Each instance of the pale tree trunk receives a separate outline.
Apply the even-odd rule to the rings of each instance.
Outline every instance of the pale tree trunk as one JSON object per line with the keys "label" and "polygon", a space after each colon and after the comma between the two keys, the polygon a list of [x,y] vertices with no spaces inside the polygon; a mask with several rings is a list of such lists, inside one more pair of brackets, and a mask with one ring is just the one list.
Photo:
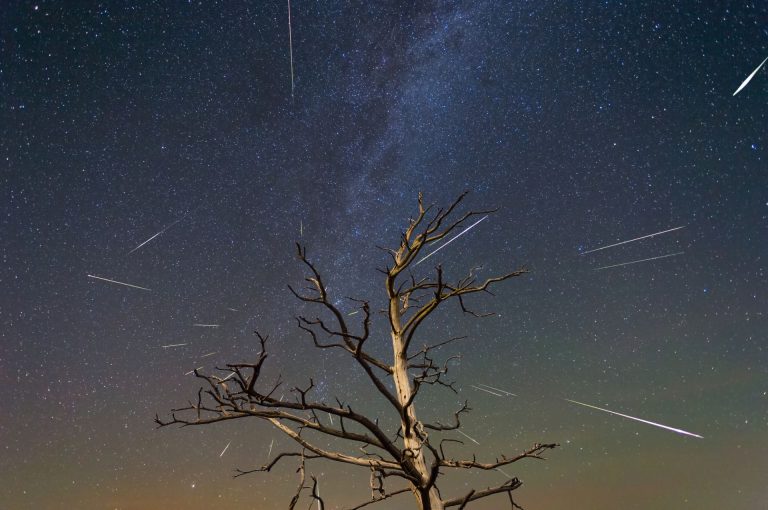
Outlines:
{"label": "pale tree trunk", "polygon": [[[418,423],[412,401],[407,409],[405,417],[401,417],[401,430],[404,441],[404,450],[412,452],[411,465],[419,473],[421,480],[420,486],[412,486],[412,491],[417,501],[419,510],[444,510],[443,502],[434,484],[427,488],[429,483],[430,473],[425,460],[421,441],[417,435],[416,427]],[[412,397],[413,390],[408,373],[408,362],[405,341],[401,334],[401,315],[399,301],[396,296],[390,299],[390,315],[392,331],[392,341],[394,352],[393,376],[398,400],[402,406],[408,403]]]}
{"label": "pale tree trunk", "polygon": [[445,508],[436,488],[434,486],[429,489],[428,493],[424,495],[415,488],[413,489],[417,502],[419,510],[443,510]]}

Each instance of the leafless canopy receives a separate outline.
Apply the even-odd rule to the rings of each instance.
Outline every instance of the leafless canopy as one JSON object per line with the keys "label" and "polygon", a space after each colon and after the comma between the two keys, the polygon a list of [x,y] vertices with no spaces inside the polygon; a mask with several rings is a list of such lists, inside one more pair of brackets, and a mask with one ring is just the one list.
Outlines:
{"label": "leafless canopy", "polygon": [[[449,469],[495,470],[526,458],[542,459],[542,453],[558,445],[537,443],[517,454],[500,456],[492,460],[456,459],[446,454],[443,443],[461,441],[446,438],[436,441],[429,433],[461,429],[461,415],[471,410],[466,403],[453,413],[451,423],[424,423],[417,418],[415,401],[418,394],[426,385],[441,386],[456,392],[452,382],[446,379],[450,358],[441,364],[434,360],[434,351],[461,338],[454,338],[418,348],[414,347],[419,329],[437,308],[450,301],[456,302],[464,313],[477,317],[485,316],[469,309],[465,300],[470,294],[489,293],[493,286],[526,273],[524,268],[478,282],[473,270],[457,281],[447,281],[439,264],[431,276],[417,279],[411,269],[428,248],[458,232],[473,218],[495,212],[491,210],[456,213],[466,193],[446,208],[425,207],[420,193],[418,199],[418,213],[401,235],[398,248],[385,250],[391,257],[391,263],[383,270],[392,359],[378,359],[365,350],[371,335],[371,308],[368,301],[355,300],[361,313],[354,326],[329,296],[319,270],[309,259],[305,248],[297,244],[297,256],[308,272],[306,289],[297,290],[288,286],[296,298],[319,308],[317,317],[296,317],[298,328],[306,332],[317,348],[343,350],[365,373],[399,423],[396,433],[389,432],[377,422],[337,399],[333,405],[312,398],[314,383],[311,378],[306,386],[291,388],[292,398],[284,399],[276,394],[283,381],[264,381],[261,372],[268,355],[268,338],[256,332],[262,348],[256,360],[249,363],[227,364],[220,376],[194,372],[204,383],[195,400],[184,407],[172,410],[170,418],[155,417],[158,425],[200,425],[251,417],[267,420],[296,444],[297,451],[281,451],[262,466],[236,472],[236,477],[259,471],[269,471],[283,459],[298,458],[300,482],[288,508],[294,508],[303,492],[323,507],[316,478],[309,484],[305,478],[306,460],[323,459],[362,467],[370,471],[371,499],[351,508],[359,509],[406,492],[412,493],[420,510],[464,508],[471,502],[497,494],[506,494],[513,508],[512,492],[521,486],[520,480],[512,478],[499,485],[445,498],[437,487],[438,477]],[[338,438],[357,445],[360,454],[343,453],[320,446],[316,438],[324,436]],[[394,488],[385,487],[385,479],[401,479]],[[324,423],[318,416],[325,412],[334,419]]]}

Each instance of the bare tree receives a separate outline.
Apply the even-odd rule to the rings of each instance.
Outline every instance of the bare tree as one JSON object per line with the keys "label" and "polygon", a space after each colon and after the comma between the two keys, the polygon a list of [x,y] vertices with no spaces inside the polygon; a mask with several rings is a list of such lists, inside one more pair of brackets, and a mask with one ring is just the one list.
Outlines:
{"label": "bare tree", "polygon": [[[443,496],[437,484],[440,475],[451,469],[495,470],[526,458],[542,459],[542,453],[559,445],[536,443],[520,453],[482,462],[473,455],[471,459],[455,459],[445,453],[444,442],[462,442],[444,437],[437,442],[429,433],[461,429],[461,415],[471,410],[466,403],[453,414],[452,424],[424,423],[418,419],[415,402],[418,394],[426,385],[438,385],[455,392],[454,384],[446,380],[450,358],[441,364],[434,361],[434,350],[460,339],[454,338],[415,349],[415,339],[425,321],[444,303],[455,301],[464,313],[477,317],[485,316],[469,309],[464,299],[471,294],[490,293],[491,286],[527,273],[524,268],[482,281],[477,280],[473,271],[453,284],[445,280],[441,265],[435,268],[433,276],[417,279],[410,270],[420,261],[424,250],[461,229],[469,219],[496,211],[472,211],[459,215],[456,210],[465,196],[465,192],[447,208],[424,207],[421,193],[418,198],[418,214],[401,236],[398,249],[386,249],[392,264],[382,270],[388,306],[386,310],[393,357],[385,361],[370,354],[365,348],[371,336],[371,309],[368,301],[354,300],[362,313],[360,327],[352,330],[347,318],[329,296],[319,270],[308,258],[304,247],[297,245],[298,258],[308,270],[307,287],[300,291],[288,286],[296,298],[324,310],[326,318],[297,316],[297,326],[311,337],[316,348],[344,350],[364,372],[397,420],[397,432],[387,432],[386,427],[338,400],[332,405],[310,398],[315,383],[311,379],[306,387],[293,387],[293,399],[276,398],[281,379],[268,383],[259,378],[267,356],[267,337],[257,333],[262,349],[254,363],[226,364],[227,376],[208,375],[195,371],[195,375],[205,381],[206,386],[198,391],[197,400],[182,408],[173,410],[170,419],[155,418],[158,425],[202,425],[249,417],[265,419],[296,443],[299,451],[283,451],[263,466],[248,470],[237,470],[235,476],[270,470],[283,459],[299,457],[300,484],[288,508],[293,509],[304,491],[323,508],[316,478],[308,485],[305,479],[306,460],[323,459],[358,466],[370,470],[371,499],[352,508],[358,509],[410,491],[421,510],[436,510],[454,507],[463,509],[471,502],[497,494],[506,494],[513,508],[518,508],[511,495],[523,483],[516,477],[501,484],[452,497]],[[317,439],[322,436],[339,439],[359,447],[360,454],[350,454],[320,446]],[[387,488],[384,481],[391,478],[403,479],[406,488]],[[317,413],[325,413],[337,419],[327,424],[320,421]]]}

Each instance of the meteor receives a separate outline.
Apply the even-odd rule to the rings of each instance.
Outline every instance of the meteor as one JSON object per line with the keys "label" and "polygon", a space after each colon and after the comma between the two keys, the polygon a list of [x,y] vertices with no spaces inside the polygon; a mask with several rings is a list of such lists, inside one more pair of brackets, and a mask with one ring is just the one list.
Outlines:
{"label": "meteor", "polygon": [[222,457],[229,447],[231,443],[231,440],[225,447],[220,454],[220,458]]}
{"label": "meteor", "polygon": [[470,440],[476,444],[480,445],[480,443],[460,430],[458,429],[455,430],[465,437]]}
{"label": "meteor", "polygon": [[86,275],[91,278],[100,280],[116,284],[147,291],[151,291],[151,289],[123,282],[118,281],[97,276],[88,274]]}
{"label": "meteor", "polygon": [[218,324],[208,324],[196,323],[192,325],[196,327],[216,328],[220,327],[220,325]]}
{"label": "meteor", "polygon": [[483,386],[502,393],[508,396],[513,396],[517,397],[518,395],[515,394],[507,391],[484,384],[478,383],[481,386]]}
{"label": "meteor", "polygon": [[684,254],[684,252],[678,252],[676,253],[668,254],[660,256],[654,257],[638,260],[612,265],[599,267],[594,269],[595,271],[605,269],[619,267],[649,261],[655,260],[672,257]]}
{"label": "meteor", "polygon": [[761,68],[768,60],[768,56],[767,58],[763,60],[759,66],[746,78],[733,94],[733,96],[734,96],[742,90],[752,79]]}
{"label": "meteor", "polygon": [[499,396],[500,397],[504,395],[488,390],[489,389],[487,389],[472,385],[470,386],[475,389],[489,393],[495,396]]}
{"label": "meteor", "polygon": [[156,238],[181,221],[183,219],[187,217],[186,213],[185,215],[171,223],[155,234],[128,252],[127,256],[136,251]]}
{"label": "meteor", "polygon": [[584,255],[598,251],[610,248],[629,243],[663,234],[681,229],[685,227],[684,225],[655,233],[639,237],[632,239],[609,245],[597,248],[587,251],[581,253],[580,255]]}
{"label": "meteor", "polygon": [[[295,86],[294,85],[294,66],[293,62],[292,39],[291,16],[290,0],[287,0],[288,10],[288,18],[289,40],[290,66],[291,80],[291,97],[293,100]],[[302,226],[302,235],[303,233],[303,224]]]}
{"label": "meteor", "polygon": [[184,374],[185,376],[194,373],[195,370],[199,370],[203,368],[203,366],[201,366],[196,368],[192,370],[191,370]]}
{"label": "meteor", "polygon": [[480,219],[449,240],[432,252],[422,258],[414,264],[414,267],[441,250],[455,240],[484,220],[489,217],[486,215]]}
{"label": "meteor", "polygon": [[269,459],[271,455],[272,449],[273,449],[274,439],[272,439],[269,448],[268,455],[267,459]]}
{"label": "meteor", "polygon": [[188,345],[188,343],[180,343],[176,344],[170,344],[161,346],[161,348],[165,348],[164,349]]}
{"label": "meteor", "polygon": [[208,357],[218,353],[218,351],[214,351],[216,352],[211,352],[201,356],[199,357],[203,358]]}
{"label": "meteor", "polygon": [[635,417],[601,408],[599,407],[569,399],[562,399],[575,404],[609,413],[650,425],[671,431],[680,434],[703,439],[703,436],[661,424]]}

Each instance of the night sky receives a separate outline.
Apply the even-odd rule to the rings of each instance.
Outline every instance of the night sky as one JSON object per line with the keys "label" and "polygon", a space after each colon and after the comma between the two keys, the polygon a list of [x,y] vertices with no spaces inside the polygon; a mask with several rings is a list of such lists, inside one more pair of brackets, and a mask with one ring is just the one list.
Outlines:
{"label": "night sky", "polygon": [[[486,459],[548,441],[562,444],[543,462],[529,460],[503,469],[524,480],[515,500],[527,509],[754,509],[768,506],[768,349],[766,345],[768,289],[768,70],[763,67],[737,96],[732,93],[768,54],[768,5],[750,2],[485,2],[352,2],[292,0],[294,86],[292,95],[286,1],[3,2],[0,8],[0,161],[2,165],[0,299],[0,509],[286,509],[298,481],[293,461],[274,470],[232,480],[234,469],[260,467],[269,451],[296,449],[276,431],[255,418],[202,427],[156,429],[153,418],[193,399],[200,384],[188,370],[252,359],[259,348],[253,330],[271,335],[268,374],[302,386],[313,376],[324,399],[339,395],[374,417],[387,410],[362,373],[340,354],[315,351],[292,317],[309,311],[286,288],[304,277],[293,242],[302,241],[343,311],[355,309],[345,296],[370,299],[377,310],[385,302],[380,245],[395,247],[422,190],[428,203],[445,205],[469,189],[463,210],[499,207],[499,211],[418,267],[426,276],[439,262],[454,279],[477,265],[483,278],[526,265],[531,274],[504,283],[472,305],[497,314],[481,320],[462,315],[458,306],[444,309],[417,343],[458,334],[470,337],[441,351],[464,356],[450,368],[460,394],[429,388],[417,402],[420,415],[447,420],[466,397],[474,409],[461,429],[478,442],[453,447],[457,453]],[[368,471],[312,460],[328,508],[343,508],[369,499]],[[505,481],[494,471],[448,476],[441,487],[450,496]],[[698,439],[565,402],[566,397],[703,435]],[[370,349],[383,355],[390,348],[386,323],[377,317]],[[584,255],[583,251],[681,226],[680,230]],[[412,508],[414,498],[404,494],[379,505],[381,509]],[[502,398],[471,388],[481,382],[519,395]],[[495,509],[509,504],[500,495],[468,508]],[[598,267],[680,253],[670,257],[596,271]],[[86,276],[95,275],[150,289],[121,286]]]}

